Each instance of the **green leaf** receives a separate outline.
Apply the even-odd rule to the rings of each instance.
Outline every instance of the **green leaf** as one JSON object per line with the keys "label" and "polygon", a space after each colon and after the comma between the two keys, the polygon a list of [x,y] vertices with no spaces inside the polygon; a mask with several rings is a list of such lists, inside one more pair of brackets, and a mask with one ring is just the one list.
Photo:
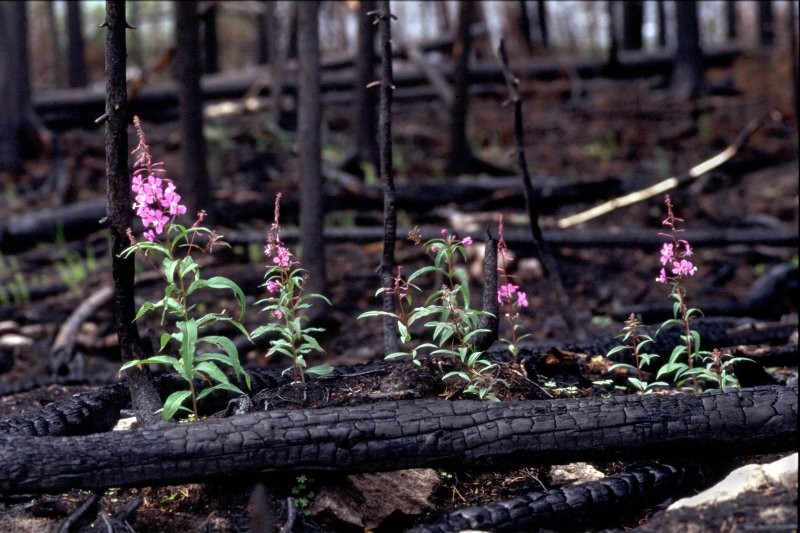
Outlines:
{"label": "green leaf", "polygon": [[636,389],[643,392],[647,389],[647,383],[643,381],[633,377],[629,377],[628,380],[633,386]]}
{"label": "green leaf", "polygon": [[449,372],[442,376],[442,380],[445,380],[451,377],[457,377],[469,383],[472,381],[469,375],[463,372],[457,371],[453,371]]}
{"label": "green leaf", "polygon": [[191,396],[191,391],[185,390],[187,391],[177,391],[173,393],[166,399],[162,414],[164,420],[170,420],[178,410],[189,413],[193,412],[191,410],[182,406],[183,402]]}
{"label": "green leaf", "polygon": [[458,292],[462,295],[464,307],[469,308],[471,297],[469,285],[469,279],[466,271],[462,268],[455,268],[454,272],[459,281],[457,288]]}
{"label": "green leaf", "polygon": [[228,337],[216,335],[209,335],[198,338],[197,343],[202,343],[200,342],[211,344],[222,349],[231,360],[238,360],[239,356],[237,347]]}
{"label": "green leaf", "polygon": [[428,306],[426,307],[420,307],[413,309],[409,317],[408,324],[409,325],[419,319],[434,314],[442,312],[442,308],[437,306]]}
{"label": "green leaf", "polygon": [[310,367],[306,369],[306,373],[315,375],[320,376],[325,376],[330,374],[333,372],[334,368],[330,366],[326,365],[320,365],[316,366]]}
{"label": "green leaf", "polygon": [[227,383],[229,382],[228,378],[216,364],[212,361],[203,361],[195,366],[195,371],[202,374],[205,374],[215,382],[220,383]]}
{"label": "green leaf", "polygon": [[612,356],[612,355],[624,350],[628,350],[631,348],[628,346],[621,345],[613,348],[607,352],[606,357],[608,357]]}
{"label": "green leaf", "polygon": [[625,369],[631,371],[637,371],[639,370],[635,367],[629,364],[621,363],[615,363],[608,368],[608,372],[610,372],[617,369]]}
{"label": "green leaf", "polygon": [[174,283],[174,272],[177,267],[179,262],[169,257],[165,257],[162,262],[164,270],[164,274],[168,284]]}
{"label": "green leaf", "polygon": [[187,290],[187,295],[200,288],[208,287],[214,289],[228,289],[232,291],[237,299],[241,310],[238,320],[241,320],[244,314],[246,307],[246,299],[244,294],[240,287],[233,281],[223,276],[215,276],[206,280],[200,279],[195,279]]}
{"label": "green leaf", "polygon": [[477,335],[485,333],[490,333],[490,329],[481,328],[480,329],[476,329],[470,332],[464,337],[463,342],[467,343],[468,342],[469,342]]}
{"label": "green leaf", "polygon": [[406,344],[410,342],[411,336],[407,326],[400,321],[398,321],[397,324],[399,336],[402,343]]}
{"label": "green leaf", "polygon": [[386,316],[397,319],[399,322],[400,318],[397,314],[384,311],[368,311],[358,315],[357,319],[359,320],[365,318],[377,316]]}
{"label": "green leaf", "polygon": [[239,395],[245,395],[245,393],[235,385],[230,383],[220,383],[213,386],[214,387],[209,387],[203,390],[198,394],[197,399],[199,401],[214,392],[220,390],[226,390],[232,393]]}
{"label": "green leaf", "polygon": [[140,308],[134,318],[134,322],[138,320],[147,313],[161,306],[151,302],[145,302]]}
{"label": "green leaf", "polygon": [[194,363],[194,355],[196,351],[197,333],[197,324],[195,319],[189,319],[185,321],[179,321],[175,324],[179,331],[180,349],[180,356],[185,372],[190,375],[193,369]]}
{"label": "green leaf", "polygon": [[409,283],[416,278],[431,272],[435,272],[439,270],[439,269],[433,266],[425,266],[415,271],[408,277],[407,282]]}

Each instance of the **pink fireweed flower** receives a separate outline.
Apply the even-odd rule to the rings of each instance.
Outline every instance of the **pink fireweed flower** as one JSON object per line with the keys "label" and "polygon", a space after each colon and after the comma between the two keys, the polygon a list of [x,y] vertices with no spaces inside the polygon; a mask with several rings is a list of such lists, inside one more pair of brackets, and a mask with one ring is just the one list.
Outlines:
{"label": "pink fireweed flower", "polygon": [[138,116],[134,118],[134,123],[139,139],[139,143],[132,153],[136,154],[135,167],[131,182],[131,189],[134,196],[133,206],[145,229],[144,237],[151,242],[164,231],[164,227],[177,216],[186,213],[186,207],[181,203],[181,196],[176,193],[175,185],[170,179],[157,177],[164,174],[161,162],[153,163]]}
{"label": "pink fireweed flower", "polygon": [[267,289],[269,293],[273,294],[277,293],[280,289],[281,285],[278,281],[273,280],[269,280],[266,285]]}
{"label": "pink fireweed flower", "polygon": [[434,253],[438,252],[440,248],[438,245],[434,244],[430,247],[431,252],[435,252]]}
{"label": "pink fireweed flower", "polygon": [[502,303],[505,301],[511,301],[512,297],[517,291],[519,287],[510,283],[506,283],[508,284],[501,285],[498,290],[498,303]]}
{"label": "pink fireweed flower", "polygon": [[282,318],[283,314],[281,310],[277,309],[275,309],[272,314],[273,314],[274,317],[278,319]]}
{"label": "pink fireweed flower", "polygon": [[519,290],[518,294],[518,298],[516,303],[517,307],[528,307],[529,305],[525,292]]}
{"label": "pink fireweed flower", "polygon": [[462,245],[467,246],[471,246],[469,245],[473,244],[473,240],[471,237],[467,236],[468,237],[464,237],[461,241]]}
{"label": "pink fireweed flower", "polygon": [[[692,247],[686,239],[677,239],[677,234],[684,231],[678,224],[685,221],[675,216],[671,199],[669,195],[665,195],[665,203],[667,210],[667,217],[663,220],[662,224],[670,229],[669,233],[659,233],[672,241],[661,244],[659,261],[665,268],[661,268],[658,276],[655,281],[665,284],[669,281],[677,282],[684,277],[693,276],[699,269],[687,258],[693,255]],[[670,268],[672,276],[667,274],[666,268]]]}
{"label": "pink fireweed flower", "polygon": [[282,246],[275,246],[275,255],[273,258],[273,263],[283,268],[288,268],[292,262],[291,257],[292,259],[291,253],[288,249]]}
{"label": "pink fireweed flower", "polygon": [[674,247],[672,243],[663,243],[660,253],[661,254],[660,261],[662,265],[665,265],[674,258]]}
{"label": "pink fireweed flower", "polygon": [[689,261],[682,259],[683,260],[673,262],[673,266],[672,273],[680,276],[692,276],[697,271],[697,267],[696,267]]}
{"label": "pink fireweed flower", "polygon": [[442,228],[440,231],[442,237],[447,237],[448,235],[448,231],[446,228]]}

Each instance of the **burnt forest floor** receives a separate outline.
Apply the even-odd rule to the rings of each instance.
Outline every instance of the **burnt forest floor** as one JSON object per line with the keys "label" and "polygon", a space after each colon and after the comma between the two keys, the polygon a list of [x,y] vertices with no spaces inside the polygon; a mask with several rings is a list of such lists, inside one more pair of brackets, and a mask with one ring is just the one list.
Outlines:
{"label": "burnt forest floor", "polygon": [[[711,83],[733,82],[742,93],[677,103],[655,80],[585,82],[581,96],[567,94],[567,80],[532,85],[522,81],[529,162],[536,175],[554,176],[566,183],[616,178],[643,186],[680,173],[720,152],[750,120],[778,108],[785,118],[762,126],[729,164],[671,193],[678,213],[689,229],[796,227],[798,223],[797,142],[791,108],[787,63],[776,56],[770,68],[757,57],[742,57],[733,68],[708,73]],[[24,391],[0,397],[0,418],[27,411],[116,379],[118,364],[110,305],[103,306],[81,327],[76,356],[68,365],[76,384],[51,384],[50,348],[60,325],[87,296],[111,283],[107,236],[101,230],[80,242],[56,242],[2,257],[0,283],[7,287],[24,279],[29,297],[0,303],[0,325],[27,340],[15,353],[14,367],[0,376],[0,389]],[[630,305],[668,304],[666,288],[654,282],[658,267],[657,248],[556,248],[557,261],[576,316],[593,337],[617,334]],[[324,354],[310,364],[352,365],[380,360],[383,343],[377,321],[355,319],[360,313],[378,308],[380,243],[330,243],[326,248],[328,295],[333,304],[321,320]],[[267,199],[296,188],[296,161],[290,141],[263,128],[265,117],[255,115],[211,120],[207,126],[212,174],[220,200]],[[106,491],[100,505],[111,515],[138,494],[144,498],[132,526],[135,531],[249,531],[248,499],[252,488],[229,483]],[[730,303],[746,295],[758,278],[780,264],[797,264],[797,247],[736,245],[695,250],[699,273],[687,286],[692,305],[701,308]],[[413,183],[416,176],[443,179],[448,123],[439,103],[395,103],[396,182]],[[513,497],[551,483],[549,469],[530,468],[511,472],[444,472],[427,518],[452,509]],[[513,247],[515,280],[528,294],[530,305],[521,315],[523,330],[535,340],[575,341],[559,314],[548,280],[542,277],[529,248]],[[64,199],[68,202],[105,197],[102,130],[61,133],[62,165],[70,180]],[[472,98],[470,136],[477,156],[514,172],[510,109],[501,105],[505,94],[499,86],[496,92]],[[222,274],[239,281],[251,303],[246,320],[251,329],[266,318],[252,303],[263,295],[263,242],[236,245],[209,257],[205,275]],[[87,496],[77,491],[65,495],[37,497],[20,504],[0,504],[2,530],[42,531],[60,524]],[[29,174],[1,201],[10,218],[52,206],[39,190],[56,169],[47,157],[29,164]],[[442,210],[399,213],[400,226],[421,225],[480,235],[488,220],[496,222],[499,212],[456,216],[460,207],[442,199]],[[659,233],[664,216],[663,197],[659,196],[587,223],[588,228]],[[369,399],[368,391],[386,391],[385,375],[368,375],[331,387],[322,379],[307,393],[304,405],[317,406]],[[174,125],[144,125],[155,156],[180,185],[179,143]],[[333,164],[350,150],[342,130],[352,112],[333,106],[327,110],[326,156]],[[575,375],[563,374],[537,383],[555,395],[592,395],[620,392],[584,385]],[[456,392],[425,365],[420,370],[409,366],[404,377],[430,396],[453,396]],[[329,225],[380,225],[380,204],[371,212],[330,205]],[[499,394],[506,401],[536,397],[516,364],[500,368],[512,386]],[[424,254],[410,242],[398,241],[397,259],[407,273],[424,264]],[[259,400],[271,408],[300,406],[291,389],[265,392]],[[788,294],[769,311],[784,320],[797,321],[796,301]],[[546,210],[541,225],[551,228],[558,218],[591,206],[587,203]],[[263,348],[245,353],[246,365],[286,367],[287,361],[265,361]],[[246,230],[266,236],[270,219],[241,220],[232,230]],[[297,494],[297,479],[279,479],[270,489],[277,498]],[[157,344],[161,331],[157,321],[146,319],[139,324],[142,335]],[[159,284],[143,282],[136,292],[141,301],[158,298]],[[525,227],[523,211],[517,208],[503,213],[507,227]],[[300,519],[295,530],[333,530],[335,525]],[[310,494],[338,481],[316,477],[302,490]],[[472,259],[474,296],[479,299],[479,258]],[[399,519],[385,523],[381,531],[400,530],[410,524]],[[633,527],[646,519],[651,509],[617,526]],[[295,225],[297,214],[289,210],[281,214],[284,227]],[[796,375],[797,368],[775,370],[784,381]],[[619,464],[594,465],[605,474],[618,470]]]}

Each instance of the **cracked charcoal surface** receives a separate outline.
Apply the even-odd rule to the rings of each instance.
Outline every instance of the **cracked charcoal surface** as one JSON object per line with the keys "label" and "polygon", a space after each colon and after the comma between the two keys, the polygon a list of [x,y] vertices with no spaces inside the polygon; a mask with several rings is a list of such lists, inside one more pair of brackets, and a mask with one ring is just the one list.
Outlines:
{"label": "cracked charcoal surface", "polygon": [[692,448],[717,454],[740,451],[751,453],[787,449],[797,444],[797,388],[768,386],[728,391],[714,391],[701,396],[629,396],[604,399],[579,399],[489,404],[475,401],[409,400],[313,410],[279,410],[252,413],[227,419],[211,419],[187,425],[161,424],[129,431],[73,437],[26,437],[24,446],[16,436],[0,436],[0,493],[60,492],[69,488],[89,488],[176,483],[233,476],[242,477],[260,471],[326,471],[342,473],[389,470],[423,466],[444,467],[460,464],[491,468],[569,461],[589,454],[596,458],[674,453],[677,445],[691,443]]}

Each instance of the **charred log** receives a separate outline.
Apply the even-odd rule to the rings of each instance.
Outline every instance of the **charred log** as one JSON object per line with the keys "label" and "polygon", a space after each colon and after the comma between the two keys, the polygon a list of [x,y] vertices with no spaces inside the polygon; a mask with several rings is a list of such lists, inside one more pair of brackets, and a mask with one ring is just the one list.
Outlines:
{"label": "charred log", "polygon": [[529,493],[507,501],[494,502],[488,505],[456,510],[431,523],[413,528],[409,533],[443,533],[467,530],[488,530],[497,532],[534,531],[541,529],[561,531],[614,526],[634,514],[668,499],[686,494],[702,484],[712,475],[709,468],[695,462],[677,463],[646,462],[629,466],[619,473],[600,480],[562,487],[542,492]]}
{"label": "charred log", "polygon": [[383,471],[414,467],[450,467],[468,464],[480,469],[571,461],[589,456],[596,460],[624,457],[629,459],[657,454],[668,458],[690,446],[702,456],[704,450],[714,455],[790,450],[797,446],[797,389],[771,386],[727,391],[713,391],[702,395],[646,396],[538,401],[503,404],[469,401],[426,400],[389,402],[313,410],[277,410],[181,425],[162,423],[133,430],[75,437],[0,437],[0,493],[57,493],[73,488],[93,489],[203,481],[234,476],[240,479],[259,472],[350,472]]}

